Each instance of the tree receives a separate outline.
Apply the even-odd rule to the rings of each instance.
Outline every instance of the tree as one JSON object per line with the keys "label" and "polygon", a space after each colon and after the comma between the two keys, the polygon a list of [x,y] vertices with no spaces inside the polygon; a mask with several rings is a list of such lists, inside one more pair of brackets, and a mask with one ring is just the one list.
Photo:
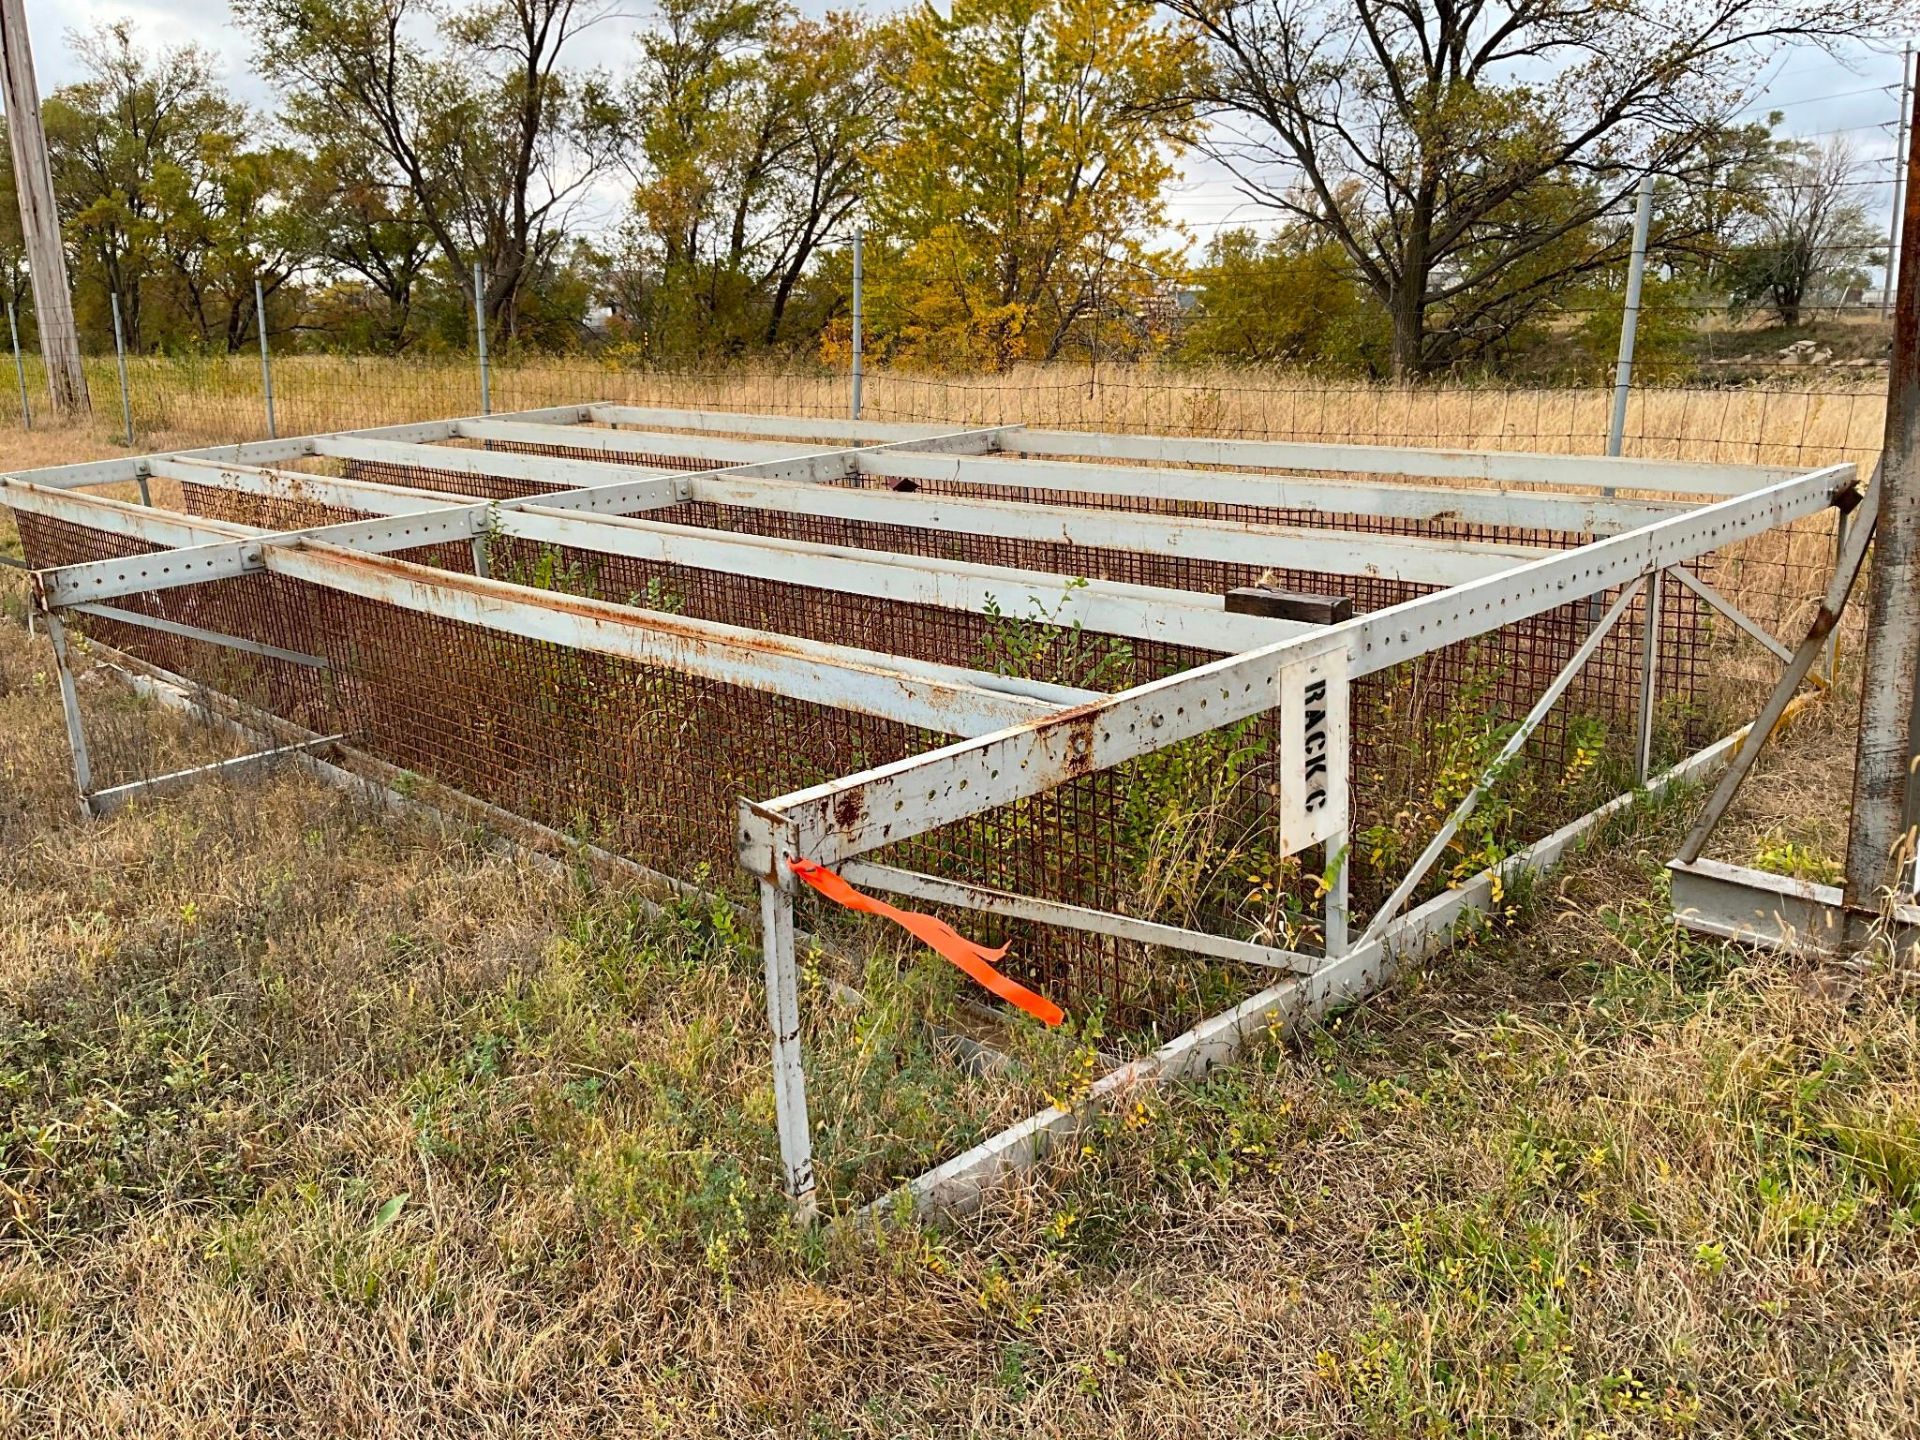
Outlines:
{"label": "tree", "polygon": [[349,343],[397,354],[415,339],[414,318],[419,290],[435,244],[413,193],[383,156],[331,141],[322,141],[302,161],[297,214],[305,219],[308,249],[335,276],[351,276],[356,283],[337,287],[327,298],[328,319]]}
{"label": "tree", "polygon": [[1762,304],[1773,310],[1782,326],[1798,326],[1803,306],[1825,291],[1837,294],[1866,280],[1865,266],[1884,263],[1884,245],[1857,198],[1858,165],[1850,147],[1839,137],[1830,137],[1824,145],[1794,140],[1776,141],[1773,166],[1756,192],[1756,210],[1750,239],[1734,251],[1729,269],[1731,300],[1736,311]]}
{"label": "tree", "polygon": [[666,0],[658,28],[646,35],[630,101],[638,133],[634,239],[626,306],[668,348],[728,348],[779,341],[795,292],[821,248],[845,238],[860,197],[864,155],[889,137],[895,101],[886,66],[892,32],[854,15],[833,12],[810,21],[775,0]]}
{"label": "tree", "polygon": [[[1210,144],[1256,199],[1326,235],[1389,312],[1394,374],[1408,377],[1472,355],[1527,296],[1547,295],[1615,257],[1594,247],[1614,244],[1615,227],[1595,223],[1619,212],[1642,171],[1684,169],[1697,142],[1740,104],[1771,51],[1790,39],[1827,40],[1863,32],[1891,13],[1893,0],[1614,0],[1599,6],[1555,0],[1167,0],[1205,35],[1213,64],[1191,98],[1220,120]],[[1507,298],[1490,308],[1480,303],[1491,287],[1505,287]]]}
{"label": "tree", "polygon": [[1172,265],[1142,238],[1163,226],[1162,188],[1174,173],[1171,158],[1193,141],[1191,109],[1180,97],[1194,88],[1197,53],[1187,32],[1158,25],[1150,6],[1137,0],[954,0],[947,14],[926,2],[905,20],[900,137],[875,155],[873,329],[897,353],[943,363],[1004,367],[1021,358],[1053,359],[1079,326],[1111,306],[1140,308]]}
{"label": "tree", "polygon": [[1182,338],[1182,350],[1192,358],[1227,358],[1285,364],[1329,363],[1343,367],[1368,367],[1384,359],[1384,317],[1370,295],[1354,283],[1337,248],[1304,227],[1296,226],[1263,240],[1249,229],[1226,230],[1209,242],[1205,263],[1195,270],[1196,301]]}
{"label": "tree", "polygon": [[[398,179],[452,275],[464,277],[476,261],[483,265],[486,313],[507,336],[516,334],[526,285],[550,265],[566,240],[572,208],[609,164],[624,135],[622,114],[602,79],[565,70],[562,61],[582,33],[610,13],[570,0],[497,0],[448,10],[427,0],[243,0],[236,13],[256,39],[264,71],[286,91],[289,118],[299,131],[380,158]],[[430,48],[419,36],[431,25],[439,44]]]}
{"label": "tree", "polygon": [[48,96],[43,112],[63,226],[75,260],[76,308],[102,329],[113,297],[118,295],[129,345],[136,348],[169,335],[169,309],[188,318],[199,339],[208,338],[207,297],[194,293],[192,256],[205,242],[208,216],[222,205],[220,167],[240,153],[239,137],[247,131],[246,113],[218,88],[209,55],[191,44],[148,55],[137,48],[129,24],[123,20],[73,41],[87,77]]}

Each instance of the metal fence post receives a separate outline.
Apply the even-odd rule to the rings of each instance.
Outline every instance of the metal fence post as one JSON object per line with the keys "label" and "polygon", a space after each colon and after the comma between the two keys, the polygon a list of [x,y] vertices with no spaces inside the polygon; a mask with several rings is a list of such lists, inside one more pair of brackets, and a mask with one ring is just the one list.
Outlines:
{"label": "metal fence post", "polygon": [[862,408],[863,361],[863,231],[856,229],[852,242],[851,418],[860,419]]}
{"label": "metal fence post", "polygon": [[1653,755],[1657,714],[1661,628],[1662,624],[1662,590],[1666,575],[1665,570],[1655,570],[1648,575],[1643,605],[1643,626],[1640,688],[1636,726],[1636,780],[1644,786],[1654,773]]}
{"label": "metal fence post", "polygon": [[1902,216],[1904,207],[1903,193],[1907,131],[1910,123],[1910,99],[1912,92],[1912,48],[1904,45],[1901,55],[1901,76],[1897,124],[1892,209],[1889,224],[1888,256],[1881,305],[1882,317],[1891,313],[1896,279],[1896,268],[1901,247]]}
{"label": "metal fence post", "polygon": [[117,291],[111,293],[112,311],[118,370],[126,443],[130,448],[134,443],[134,437],[121,310]]}
{"label": "metal fence post", "polygon": [[30,431],[32,424],[28,391],[20,345],[14,304],[10,300],[7,304],[7,313],[14,365],[19,389],[23,427]]}
{"label": "metal fence post", "polygon": [[486,312],[486,299],[483,284],[481,263],[476,260],[473,265],[473,289],[480,390],[481,414],[490,414],[490,369]]}
{"label": "metal fence post", "polygon": [[1653,174],[1649,171],[1643,175],[1640,182],[1616,371],[1614,400],[1608,436],[1607,452],[1609,456],[1621,456],[1643,285],[1653,197]]}
{"label": "metal fence post", "polygon": [[262,285],[257,274],[254,279],[257,327],[259,332],[259,342],[267,439],[277,439],[276,418],[267,329],[267,316]]}

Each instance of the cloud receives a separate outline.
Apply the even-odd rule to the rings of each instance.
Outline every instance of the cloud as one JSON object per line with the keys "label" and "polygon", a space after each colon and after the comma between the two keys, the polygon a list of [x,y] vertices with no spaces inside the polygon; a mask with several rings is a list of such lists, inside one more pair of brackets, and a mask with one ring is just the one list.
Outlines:
{"label": "cloud", "polygon": [[140,0],[27,0],[26,9],[39,83],[43,94],[84,77],[69,38],[119,20],[130,20],[141,44],[154,50],[194,43],[215,57],[221,78],[232,95],[251,106],[266,110],[273,101],[272,91],[250,67],[250,40],[235,26],[227,0],[168,0],[164,3],[144,3]]}

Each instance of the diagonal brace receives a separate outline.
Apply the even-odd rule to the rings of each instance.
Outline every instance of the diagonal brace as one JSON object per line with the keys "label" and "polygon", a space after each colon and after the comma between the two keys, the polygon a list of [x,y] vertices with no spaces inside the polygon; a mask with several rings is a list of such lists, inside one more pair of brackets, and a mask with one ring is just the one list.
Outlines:
{"label": "diagonal brace", "polygon": [[1469,792],[1377,912],[1354,949],[1362,949],[1379,938],[1444,851],[1463,823],[1467,820],[1607,636],[1618,623],[1648,578],[1643,576],[1628,584],[1565,666],[1559,672]]}
{"label": "diagonal brace", "polygon": [[1755,763],[1760,752],[1800,686],[1815,665],[1838,623],[1864,561],[1874,529],[1882,490],[1881,472],[1877,468],[1866,495],[1851,520],[1822,604],[1772,692],[1678,852],[1677,860],[1689,865],[1698,860],[1708,839]]}

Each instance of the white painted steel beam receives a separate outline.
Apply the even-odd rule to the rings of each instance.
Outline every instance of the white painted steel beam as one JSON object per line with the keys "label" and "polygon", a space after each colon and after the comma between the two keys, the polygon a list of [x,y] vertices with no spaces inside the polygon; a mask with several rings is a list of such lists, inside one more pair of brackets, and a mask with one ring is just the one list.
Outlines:
{"label": "white painted steel beam", "polygon": [[897,492],[873,488],[816,487],[774,480],[695,475],[694,497],[708,503],[888,524],[926,530],[1075,545],[1258,566],[1388,579],[1444,586],[1498,574],[1543,553],[1538,548],[1285,527],[1255,527],[1233,522],[1181,519],[1110,510]]}
{"label": "white painted steel beam", "polygon": [[310,668],[329,669],[331,664],[324,658],[263,643],[144,613],[106,605],[81,604],[70,607],[73,611],[201,642],[237,650]]}
{"label": "white painted steel beam", "polygon": [[468,505],[402,516],[344,522],[311,530],[271,534],[256,531],[246,539],[207,543],[126,558],[113,558],[36,572],[35,581],[44,608],[52,609],[255,573],[265,568],[263,548],[270,542],[285,544],[310,536],[368,554],[380,554],[438,542],[470,540],[485,517],[485,508]]}
{"label": "white painted steel beam", "polygon": [[1670,461],[1614,457],[1328,443],[1118,435],[1020,428],[1005,433],[1000,448],[1009,452],[1093,459],[1120,459],[1158,463],[1470,480],[1488,483],[1568,486],[1589,489],[1613,488],[1682,494],[1733,496],[1788,480],[1803,472],[1792,467]]}
{"label": "white painted steel beam", "polygon": [[[585,650],[954,735],[981,734],[1099,698],[1092,692],[1015,681],[1026,694],[991,687],[1009,684],[1002,677],[706,621],[698,621],[443,571],[309,541],[262,546],[267,571],[333,590],[510,635]],[[1045,688],[1051,698],[1037,699],[1032,692]]]}
{"label": "white painted steel beam", "polygon": [[1118,582],[1083,580],[1058,574],[786,540],[620,517],[577,517],[536,506],[496,512],[494,532],[534,542],[752,576],[757,579],[983,614],[990,603],[1011,619],[1024,624],[1041,615],[1050,623],[1135,639],[1151,639],[1231,654],[1318,628],[1301,622],[1227,613],[1222,597]]}
{"label": "white painted steel beam", "polygon": [[1462,799],[1374,915],[1360,942],[1363,946],[1380,936],[1439,859],[1461,826],[1500,779],[1509,765],[1626,613],[1628,607],[1645,586],[1644,576],[1622,588],[1612,605],[1550,683]]}
{"label": "white painted steel beam", "polygon": [[1773,635],[1686,566],[1672,567],[1668,573],[1765,648],[1784,664],[1793,662],[1793,652]]}
{"label": "white painted steel beam", "polygon": [[[893,554],[595,514],[586,515],[505,501],[487,513],[487,526],[496,534],[662,563],[674,563],[816,588],[982,613],[990,603],[1022,623],[1035,617],[1132,639],[1152,639],[1231,654],[1314,628],[1304,623],[1226,612],[1223,597],[1049,573]],[[390,516],[440,511],[473,498],[414,490],[409,487],[163,456],[155,461],[154,474],[287,500],[315,502]],[[670,505],[692,488],[686,476],[661,476],[656,482],[658,505]],[[264,538],[267,532],[238,531],[247,538]],[[84,497],[71,508],[81,510],[95,498]],[[126,506],[135,518],[151,512]]]}
{"label": "white painted steel beam", "polygon": [[490,418],[456,421],[455,434],[466,439],[597,451],[608,455],[669,456],[727,464],[794,458],[797,448],[791,443],[726,439],[703,434],[678,434],[577,426],[558,433],[550,426]]}
{"label": "white painted steel beam", "polygon": [[44,487],[14,478],[0,477],[0,504],[17,512],[39,515],[107,533],[165,547],[193,546],[247,537],[254,533],[250,528],[207,518],[185,516],[170,511],[77,491]]}
{"label": "white painted steel beam", "polygon": [[[422,513],[462,506],[503,509],[550,499],[546,494],[494,501],[465,493],[427,490],[388,482],[344,478],[202,460],[161,457],[154,461],[154,475],[294,501],[302,500],[386,515]],[[691,496],[691,479],[675,472],[640,472],[637,478],[630,469],[627,478],[617,480],[623,502],[630,509],[655,509],[675,505]],[[556,490],[556,496],[572,493]]]}
{"label": "white painted steel beam", "polygon": [[[1557,552],[1497,576],[1434,594],[1135,688],[1076,712],[959,744],[765,802],[793,823],[798,853],[825,866],[939,827],[1269,709],[1275,704],[1281,667],[1334,646],[1346,646],[1354,679],[1620,585],[1826,508],[1856,485],[1853,465],[1834,466],[1571,551]],[[749,825],[741,834],[741,865],[762,874],[770,838]]]}
{"label": "white painted steel beam", "polygon": [[1127,940],[1135,943],[1263,967],[1309,973],[1323,963],[1322,957],[1180,927],[955,881],[865,861],[851,861],[838,872],[851,883],[928,902]]}
{"label": "white painted steel beam", "polygon": [[[133,482],[145,475],[152,456],[132,456],[11,472],[13,478],[49,488],[69,488]],[[312,453],[312,435],[163,452],[172,455],[259,464],[283,463]],[[437,420],[376,427],[342,433],[401,442],[443,441],[455,435],[456,420]],[[518,412],[502,419],[554,426],[577,424],[585,418],[585,406],[561,406]]]}
{"label": "white painted steel beam", "polygon": [[[943,440],[955,434],[957,426],[944,424],[917,424],[786,416],[614,404],[596,404],[588,407],[590,421],[605,425],[624,425],[648,429],[677,430],[863,445]],[[982,434],[993,434],[1013,427],[994,427]]]}
{"label": "white painted steel beam", "polygon": [[183,770],[146,778],[96,791],[87,797],[88,807],[95,817],[107,818],[134,799],[165,793],[207,780],[248,773],[344,740],[347,736],[341,733],[243,755]]}
{"label": "white painted steel beam", "polygon": [[1161,501],[1225,504],[1423,521],[1448,521],[1575,533],[1614,533],[1694,508],[1685,501],[1629,500],[1555,492],[1380,483],[1274,474],[1004,458],[946,457],[898,449],[859,457],[858,471],[878,478],[1040,489]]}
{"label": "white painted steel beam", "polygon": [[381,482],[343,479],[306,472],[256,467],[228,462],[168,456],[155,457],[151,473],[156,477],[282,500],[313,503],[386,515],[412,514],[443,510],[460,503],[486,503],[478,498]]}
{"label": "white painted steel beam", "polygon": [[494,450],[470,449],[444,445],[406,443],[347,435],[315,437],[312,453],[324,457],[393,466],[416,467],[449,474],[489,476],[551,486],[555,491],[608,483],[627,482],[648,476],[681,473],[612,461],[594,461]]}

